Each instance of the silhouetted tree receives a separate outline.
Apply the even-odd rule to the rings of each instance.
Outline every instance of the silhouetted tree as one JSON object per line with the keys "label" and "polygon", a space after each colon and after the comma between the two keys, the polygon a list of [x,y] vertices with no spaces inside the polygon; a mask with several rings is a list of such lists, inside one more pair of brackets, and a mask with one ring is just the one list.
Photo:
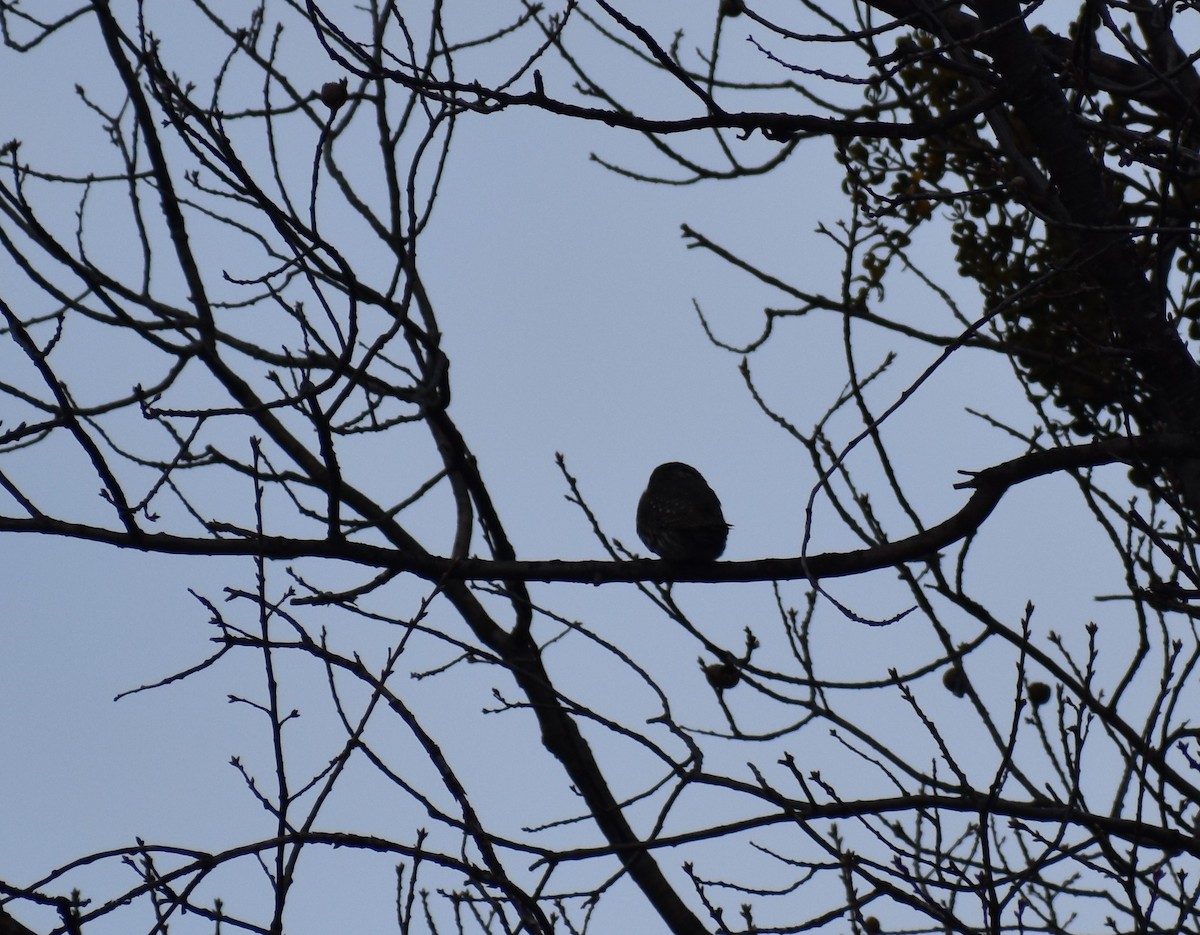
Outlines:
{"label": "silhouetted tree", "polygon": [[[114,144],[78,171],[24,139],[6,144],[0,164],[2,368],[0,533],[68,537],[162,554],[245,557],[257,587],[200,598],[210,615],[215,652],[163,684],[257,653],[265,680],[239,695],[270,723],[269,778],[237,763],[268,820],[217,851],[139,841],[0,882],[0,931],[88,931],[113,916],[124,931],[186,925],[268,932],[306,928],[287,908],[299,887],[323,885],[299,868],[363,859],[397,866],[396,924],[401,931],[606,932],[649,907],[669,932],[1198,931],[1197,745],[1188,714],[1196,699],[1200,402],[1197,207],[1200,178],[1198,12],[1192,3],[936,4],[905,0],[793,5],[726,2],[669,12],[650,4],[516,2],[508,11],[284,0],[227,12],[208,0],[161,4],[99,0],[53,14],[27,2],[0,2],[10,90],[84,33],[97,54],[97,80],[78,94]],[[843,170],[845,216],[820,222],[842,268],[772,270],[688,224],[684,241],[779,294],[756,340],[736,347],[696,302],[708,338],[738,357],[749,396],[810,461],[816,477],[778,495],[807,505],[794,554],[737,562],[662,562],[626,552],[587,500],[598,479],[561,475],[606,556],[596,562],[517,558],[487,472],[455,418],[443,325],[418,252],[443,185],[453,185],[450,144],[463,117],[501,121],[518,109],[619,128],[650,143],[642,164],[600,162],[639,185],[709,183],[774,172],[781,197],[803,204],[808,167],[831,157]],[[1017,486],[1055,473],[1071,478],[1092,525],[1081,536],[1108,543],[1120,569],[1104,590],[1128,623],[1115,662],[1097,625],[1042,622],[1032,602],[1014,620],[994,588],[1029,599],[1027,586],[975,550],[994,508]],[[903,453],[906,443],[935,460],[952,450],[920,391],[943,366],[1004,361],[1023,389],[1024,410],[979,416],[1012,457],[968,465],[961,508],[936,514],[920,501],[929,470]],[[701,657],[688,688],[661,676],[655,650],[631,646],[549,602],[570,582],[589,584],[600,615],[604,593],[631,582],[670,639]],[[451,697],[466,678],[492,686],[509,758],[528,772],[528,786],[498,795],[491,763],[461,761],[445,745],[492,722],[463,720]],[[823,415],[808,426],[753,379],[764,348],[818,341]],[[771,591],[776,616],[714,628],[680,581]],[[310,671],[334,723],[316,767],[292,752],[294,681]],[[830,578],[898,579],[912,611],[879,621],[830,593]],[[72,892],[83,868],[123,862],[139,878],[111,892]],[[216,899],[233,878],[268,894],[256,915]],[[581,668],[604,672],[611,691],[586,696],[572,678]],[[1022,535],[1031,543],[1064,517],[1030,512]],[[928,363],[903,377],[879,339]],[[365,817],[331,829],[329,816],[357,806]],[[906,413],[927,439],[890,431]],[[858,546],[818,552],[816,535]],[[867,644],[895,658],[882,674]],[[229,493],[252,488],[252,511]]]}

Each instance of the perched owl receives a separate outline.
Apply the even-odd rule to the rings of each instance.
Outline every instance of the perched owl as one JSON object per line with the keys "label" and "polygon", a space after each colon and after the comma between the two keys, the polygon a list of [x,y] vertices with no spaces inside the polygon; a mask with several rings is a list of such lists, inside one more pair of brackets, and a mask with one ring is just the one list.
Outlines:
{"label": "perched owl", "polygon": [[636,522],[637,533],[647,547],[662,558],[675,561],[713,561],[724,552],[729,527],[723,516],[719,499],[699,472],[689,465],[678,462],[667,462],[655,468],[638,503]]}

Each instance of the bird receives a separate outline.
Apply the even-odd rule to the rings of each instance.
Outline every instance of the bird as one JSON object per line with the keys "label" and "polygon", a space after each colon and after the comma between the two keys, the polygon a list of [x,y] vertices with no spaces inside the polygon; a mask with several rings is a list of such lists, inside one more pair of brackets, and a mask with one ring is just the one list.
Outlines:
{"label": "bird", "polygon": [[639,538],[654,553],[666,560],[693,562],[714,561],[724,552],[730,526],[724,519],[719,499],[697,469],[681,462],[668,462],[655,467],[637,505],[636,527]]}

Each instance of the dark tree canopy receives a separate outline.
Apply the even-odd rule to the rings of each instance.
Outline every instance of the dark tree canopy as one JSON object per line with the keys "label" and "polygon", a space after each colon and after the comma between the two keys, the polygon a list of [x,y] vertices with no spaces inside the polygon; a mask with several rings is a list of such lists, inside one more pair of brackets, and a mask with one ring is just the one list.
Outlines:
{"label": "dark tree canopy", "polygon": [[[437,932],[968,932],[1200,931],[1200,756],[1195,729],[1200,493],[1200,246],[1195,235],[1200,177],[1200,12],[1190,3],[927,2],[636,4],[440,4],[98,0],[80,5],[0,1],[9,84],[80,70],[90,76],[45,119],[59,130],[90,120],[112,143],[104,152],[13,138],[0,151],[0,536],[15,551],[33,535],[204,561],[242,559],[255,583],[187,603],[207,618],[212,652],[133,690],[156,692],[252,661],[258,678],[229,696],[267,724],[268,744],[232,764],[262,823],[228,828],[222,848],[143,838],[141,828],[102,853],[66,849],[53,867],[0,853],[0,932],[307,931],[304,899],[345,903],[345,927]],[[617,174],[632,190],[709,190],[757,179],[800,211],[821,200],[803,184],[834,165],[842,184],[836,216],[805,217],[841,265],[773,267],[734,244],[774,235],[743,216],[717,231],[683,224],[684,246],[774,297],[767,307],[735,297],[719,315],[698,295],[696,330],[740,370],[745,396],[809,469],[775,497],[795,549],[750,560],[639,556],[630,535],[638,491],[630,491],[624,528],[593,505],[606,475],[559,456],[560,485],[597,560],[517,554],[507,495],[466,429],[452,391],[471,380],[447,349],[470,322],[442,314],[428,247],[470,127],[529,115],[564,133],[605,126],[621,143],[568,172]],[[1090,603],[1071,620],[1042,620],[1033,584],[999,563],[1082,515],[1079,542],[1108,549],[1103,611],[1120,619],[1119,634],[1097,627]],[[924,387],[954,364],[1014,379],[1022,403],[970,414],[1004,457],[956,464]],[[987,539],[997,507],[1048,478],[1068,479],[1071,491],[999,544]],[[393,891],[357,892],[333,881],[383,865]],[[878,618],[856,600],[883,579],[897,609]],[[761,360],[821,360],[766,387]],[[703,488],[701,525],[723,545],[724,517]],[[930,465],[964,474],[929,506]],[[481,305],[520,286],[515,280],[478,283]],[[796,418],[799,394],[820,399],[817,419]],[[612,412],[616,443],[637,413]],[[1063,582],[1081,575],[1078,556],[1063,555]],[[752,340],[727,338],[732,315]],[[892,431],[910,417],[926,437]]]}

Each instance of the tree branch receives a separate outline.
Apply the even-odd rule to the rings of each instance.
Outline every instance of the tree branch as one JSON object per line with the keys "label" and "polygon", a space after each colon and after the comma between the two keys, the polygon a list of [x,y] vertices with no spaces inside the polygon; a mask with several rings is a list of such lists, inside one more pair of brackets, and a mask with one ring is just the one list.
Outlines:
{"label": "tree branch", "polygon": [[977,531],[1008,490],[1029,480],[1061,471],[1086,469],[1113,463],[1143,465],[1150,460],[1189,458],[1200,453],[1200,442],[1186,436],[1167,435],[1109,439],[1087,444],[1035,451],[975,473],[957,486],[974,490],[964,507],[944,521],[910,537],[854,551],[686,566],[655,559],[636,559],[618,562],[589,560],[573,561],[455,559],[426,554],[412,554],[365,542],[258,535],[221,524],[214,532],[237,534],[237,538],[186,537],[167,533],[145,533],[135,536],[124,531],[67,522],[47,517],[0,517],[0,532],[31,533],[72,538],[162,554],[226,556],[260,556],[276,560],[323,558],[409,573],[438,583],[472,581],[575,582],[595,585],[660,580],[688,582],[735,582],[825,579],[846,576],[925,560]]}

